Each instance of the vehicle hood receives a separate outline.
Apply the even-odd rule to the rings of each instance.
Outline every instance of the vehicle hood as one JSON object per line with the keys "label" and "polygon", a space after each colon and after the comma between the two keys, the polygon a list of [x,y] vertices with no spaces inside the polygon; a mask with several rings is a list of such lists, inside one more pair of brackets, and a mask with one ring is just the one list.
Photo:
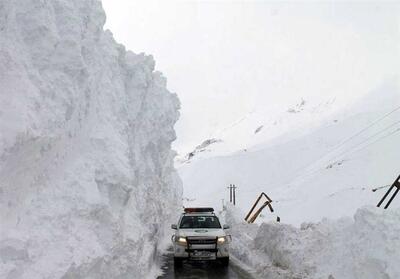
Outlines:
{"label": "vehicle hood", "polygon": [[223,229],[180,229],[179,232],[179,236],[186,237],[194,236],[198,236],[213,237],[224,236],[226,235]]}

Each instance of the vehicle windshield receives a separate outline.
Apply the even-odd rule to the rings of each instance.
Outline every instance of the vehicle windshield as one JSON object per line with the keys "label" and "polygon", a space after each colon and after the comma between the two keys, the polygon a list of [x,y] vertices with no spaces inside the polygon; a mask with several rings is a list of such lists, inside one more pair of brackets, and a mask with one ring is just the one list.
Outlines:
{"label": "vehicle windshield", "polygon": [[221,227],[220,223],[217,217],[213,216],[183,216],[180,223],[180,228],[183,229],[195,229],[199,228],[216,229],[220,229]]}

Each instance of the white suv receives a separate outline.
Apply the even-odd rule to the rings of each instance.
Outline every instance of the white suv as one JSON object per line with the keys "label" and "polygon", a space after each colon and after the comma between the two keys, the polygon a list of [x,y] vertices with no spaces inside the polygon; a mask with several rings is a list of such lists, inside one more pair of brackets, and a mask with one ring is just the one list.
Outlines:
{"label": "white suv", "polygon": [[224,266],[228,266],[229,262],[229,244],[232,238],[224,232],[225,229],[229,229],[229,226],[225,225],[222,228],[218,218],[214,213],[213,208],[185,208],[185,212],[181,216],[177,224],[171,225],[171,228],[175,230],[175,234],[172,236],[172,240],[174,248],[174,263],[176,267],[181,266],[184,259],[191,260],[219,260]]}

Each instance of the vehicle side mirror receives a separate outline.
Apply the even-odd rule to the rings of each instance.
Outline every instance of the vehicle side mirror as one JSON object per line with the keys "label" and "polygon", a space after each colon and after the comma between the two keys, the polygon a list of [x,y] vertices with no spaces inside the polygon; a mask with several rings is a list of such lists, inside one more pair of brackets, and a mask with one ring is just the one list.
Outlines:
{"label": "vehicle side mirror", "polygon": [[225,224],[224,226],[223,224],[223,229],[230,229],[230,226]]}
{"label": "vehicle side mirror", "polygon": [[172,224],[171,227],[171,229],[177,230],[177,225],[176,224]]}

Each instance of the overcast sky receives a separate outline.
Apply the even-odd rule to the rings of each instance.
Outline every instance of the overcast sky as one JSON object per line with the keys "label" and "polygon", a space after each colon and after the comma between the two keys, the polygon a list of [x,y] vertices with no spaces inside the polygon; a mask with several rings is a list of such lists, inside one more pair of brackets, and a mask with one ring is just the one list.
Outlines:
{"label": "overcast sky", "polygon": [[174,148],[187,151],[212,135],[215,130],[228,125],[250,111],[263,109],[267,113],[270,106],[293,104],[301,99],[316,100],[336,97],[342,103],[349,102],[389,79],[393,79],[397,73],[400,59],[399,18],[400,11],[398,3],[391,2],[361,3],[329,2],[317,3],[246,1],[200,1],[102,0],[107,16],[106,28],[112,31],[117,41],[136,53],[143,52],[154,55],[156,62],[156,68],[164,73],[168,80],[168,89],[177,93],[182,103],[181,118],[176,126],[178,138]]}

